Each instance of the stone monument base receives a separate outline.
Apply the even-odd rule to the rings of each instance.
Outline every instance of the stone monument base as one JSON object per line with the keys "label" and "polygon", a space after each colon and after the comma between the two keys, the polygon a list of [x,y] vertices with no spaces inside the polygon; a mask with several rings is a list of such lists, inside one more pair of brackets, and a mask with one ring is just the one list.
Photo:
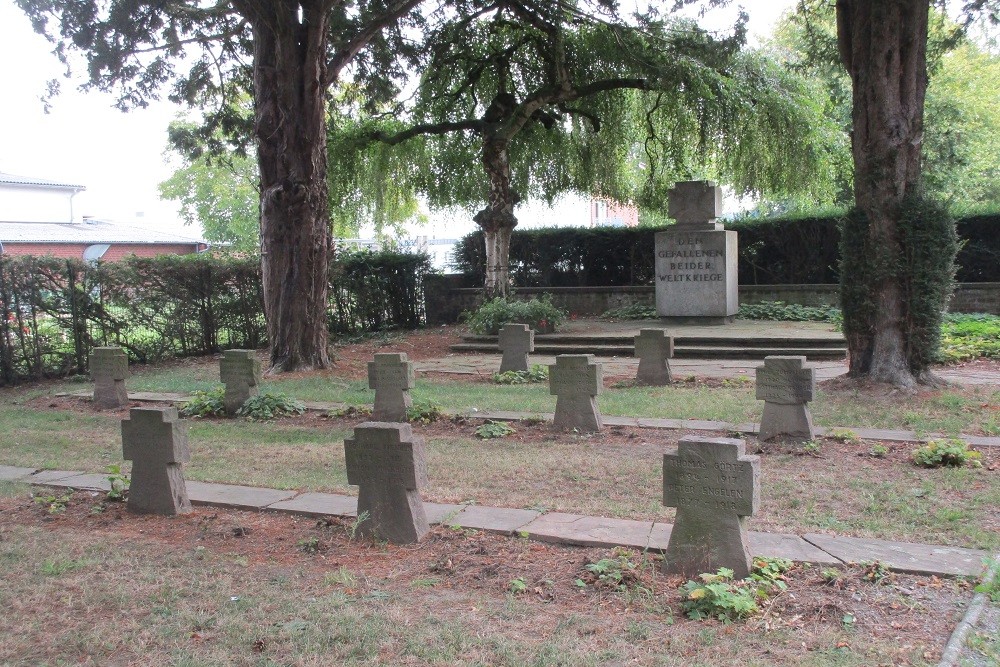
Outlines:
{"label": "stone monument base", "polygon": [[688,325],[711,326],[720,326],[732,324],[736,318],[735,314],[726,316],[685,316],[663,317],[658,318],[665,325]]}

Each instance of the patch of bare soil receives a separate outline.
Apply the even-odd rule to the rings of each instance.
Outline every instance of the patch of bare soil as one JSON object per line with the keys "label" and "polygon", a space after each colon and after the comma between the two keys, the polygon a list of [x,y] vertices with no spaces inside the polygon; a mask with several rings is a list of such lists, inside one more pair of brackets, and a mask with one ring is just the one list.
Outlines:
{"label": "patch of bare soil", "polygon": [[[77,492],[70,497],[63,511],[55,514],[25,496],[0,500],[0,535],[5,524],[35,526],[55,533],[70,544],[76,535],[105,535],[108,541],[140,545],[153,560],[167,553],[205,549],[243,559],[247,568],[293,565],[319,575],[343,568],[354,575],[342,582],[343,593],[361,598],[373,588],[398,594],[403,601],[414,599],[416,584],[428,589],[419,596],[422,613],[432,616],[455,614],[455,595],[502,600],[510,594],[527,604],[527,614],[504,629],[507,637],[531,637],[545,619],[575,615],[597,619],[600,633],[624,632],[637,619],[673,617],[677,622],[661,640],[664,648],[713,628],[721,641],[748,642],[748,651],[772,664],[799,664],[812,650],[856,652],[868,658],[864,664],[904,665],[936,660],[955,623],[955,611],[971,596],[970,583],[902,575],[874,576],[873,566],[851,565],[837,572],[797,566],[785,576],[788,590],[763,603],[762,613],[744,623],[726,627],[715,621],[689,621],[684,617],[682,579],[661,575],[655,555],[628,552],[626,557],[638,567],[628,578],[628,592],[598,581],[586,565],[625,552],[551,545],[518,538],[438,527],[419,545],[395,546],[351,538],[350,521],[335,518],[316,520],[282,514],[197,508],[193,513],[174,518],[131,515],[121,503],[104,501],[103,494]],[[705,647],[696,642],[686,645],[694,660]],[[772,635],[774,641],[749,641]]]}

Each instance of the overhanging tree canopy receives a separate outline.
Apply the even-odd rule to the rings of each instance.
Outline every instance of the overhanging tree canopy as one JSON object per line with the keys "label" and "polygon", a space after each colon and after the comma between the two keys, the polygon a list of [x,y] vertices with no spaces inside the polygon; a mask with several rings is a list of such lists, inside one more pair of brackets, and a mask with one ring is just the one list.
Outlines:
{"label": "overhanging tree canopy", "polygon": [[[584,3],[550,3],[510,1],[486,4],[467,10],[428,36],[421,81],[412,101],[401,114],[374,124],[370,137],[391,145],[404,145],[419,167],[409,175],[433,206],[486,205],[474,216],[485,235],[487,252],[486,291],[491,294],[506,294],[508,287],[507,258],[510,234],[517,222],[513,209],[524,195],[551,198],[567,189],[661,208],[672,181],[697,174],[716,176],[741,191],[797,192],[814,187],[824,126],[820,105],[800,81],[760,55],[740,52],[744,35],[739,25],[732,36],[718,40],[690,23],[637,16],[633,23],[606,17]],[[486,178],[469,168],[478,159]]]}
{"label": "overhanging tree canopy", "polygon": [[250,134],[242,118],[227,101],[241,91],[253,91],[254,109],[252,133],[256,141],[260,178],[260,222],[264,295],[272,371],[281,371],[329,366],[326,319],[327,287],[326,274],[330,243],[327,187],[326,124],[329,89],[339,82],[346,68],[353,64],[355,81],[372,101],[394,95],[413,42],[404,38],[406,29],[419,29],[424,17],[413,11],[422,0],[235,0],[208,5],[194,0],[154,3],[119,0],[17,0],[36,30],[55,42],[57,54],[68,62],[71,52],[83,53],[91,86],[117,93],[122,109],[144,105],[170,84],[170,98],[199,105],[211,99],[214,108],[205,113],[204,136]]}

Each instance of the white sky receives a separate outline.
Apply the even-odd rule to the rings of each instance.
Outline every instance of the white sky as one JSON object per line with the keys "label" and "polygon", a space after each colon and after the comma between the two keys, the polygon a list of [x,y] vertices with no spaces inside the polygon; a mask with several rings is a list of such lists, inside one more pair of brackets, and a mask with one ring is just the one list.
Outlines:
{"label": "white sky", "polygon": [[[0,171],[15,174],[83,185],[88,189],[74,199],[77,215],[88,215],[137,224],[156,229],[191,234],[196,231],[181,224],[174,203],[159,200],[157,185],[172,173],[164,158],[167,124],[184,109],[166,102],[153,103],[147,108],[123,113],[114,108],[112,96],[96,92],[81,93],[77,88],[79,81],[62,79],[63,68],[51,53],[51,45],[42,37],[34,33],[25,15],[8,0],[0,0],[0,62],[4,63],[0,79]],[[767,33],[775,19],[796,0],[743,0],[751,16],[750,34]],[[51,112],[45,115],[40,99],[48,79],[61,79],[62,93],[54,99]],[[453,229],[455,221],[436,221],[432,236],[456,236],[468,230]],[[520,214],[526,227],[531,216],[539,216],[538,222],[549,222],[568,213],[558,210],[547,215],[533,209]],[[725,14],[732,15],[732,11],[712,14],[725,26]]]}

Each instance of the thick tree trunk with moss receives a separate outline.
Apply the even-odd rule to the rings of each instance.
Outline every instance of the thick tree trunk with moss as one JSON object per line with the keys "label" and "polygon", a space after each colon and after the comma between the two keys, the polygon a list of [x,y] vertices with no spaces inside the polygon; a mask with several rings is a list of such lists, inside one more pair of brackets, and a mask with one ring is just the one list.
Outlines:
{"label": "thick tree trunk with moss", "polygon": [[255,129],[260,169],[260,229],[264,301],[270,352],[270,371],[275,372],[323,368],[330,365],[326,316],[330,241],[326,171],[326,112],[327,4],[321,0],[301,0],[297,2],[241,2],[254,28]]}
{"label": "thick tree trunk with moss", "polygon": [[511,174],[507,143],[487,136],[483,143],[481,158],[489,183],[488,204],[473,219],[483,229],[485,241],[486,255],[485,291],[487,298],[504,297],[510,293],[509,253],[511,236],[517,221],[513,211],[520,198],[511,185]]}
{"label": "thick tree trunk with moss", "polygon": [[902,204],[907,197],[919,196],[924,100],[927,83],[926,54],[929,0],[837,0],[838,34],[842,57],[853,83],[853,143],[855,204],[867,220],[863,237],[845,239],[845,246],[865,260],[882,264],[858,275],[844,275],[844,281],[867,280],[866,284],[844,291],[845,332],[850,350],[850,374],[907,387],[916,383],[909,360],[903,275],[905,270],[899,225]]}

